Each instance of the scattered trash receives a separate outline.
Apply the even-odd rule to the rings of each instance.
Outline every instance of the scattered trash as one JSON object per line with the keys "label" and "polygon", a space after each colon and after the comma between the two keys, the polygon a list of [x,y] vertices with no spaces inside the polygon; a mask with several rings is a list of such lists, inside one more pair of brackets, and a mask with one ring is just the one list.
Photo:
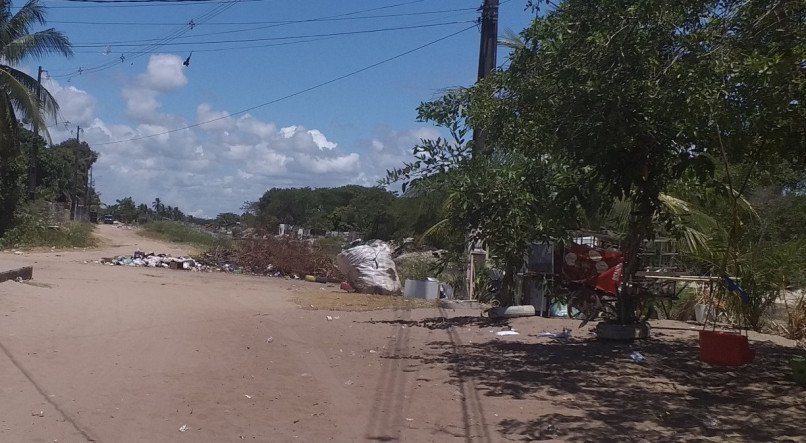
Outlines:
{"label": "scattered trash", "polygon": [[329,316],[326,316],[327,321],[332,321],[333,319],[333,317],[328,315]]}
{"label": "scattered trash", "polygon": [[553,424],[549,424],[545,429],[545,432],[551,434],[555,433],[556,432],[556,428]]}
{"label": "scattered trash", "polygon": [[268,337],[266,340],[267,343],[272,343],[274,341],[273,337]]}
{"label": "scattered trash", "polygon": [[511,336],[518,335],[520,334],[516,331],[512,330],[503,330],[505,331],[500,331],[496,332],[496,335],[499,336]]}
{"label": "scattered trash", "polygon": [[406,418],[406,421],[412,421],[415,419],[411,418]]}
{"label": "scattered trash", "polygon": [[375,350],[369,350],[369,353],[377,353],[377,351]]}
{"label": "scattered trash", "polygon": [[41,411],[41,410],[37,412],[35,411],[30,414],[33,416],[40,417],[44,417],[44,411]]}
{"label": "scattered trash", "polygon": [[247,394],[244,394],[244,396],[248,399],[252,399],[252,396]]}
{"label": "scattered trash", "polygon": [[641,363],[645,361],[646,360],[644,356],[639,352],[637,351],[633,351],[630,355],[630,357],[633,361],[637,363]]}
{"label": "scattered trash", "polygon": [[351,380],[348,380],[343,384],[349,386],[354,384],[355,383]]}
{"label": "scattered trash", "polygon": [[153,252],[147,253],[137,250],[130,256],[119,256],[111,258],[107,257],[101,258],[100,263],[103,264],[119,266],[146,267],[159,267],[181,270],[208,271],[215,270],[210,267],[197,263],[193,258],[179,256],[179,257],[170,256],[166,254],[157,254]]}
{"label": "scattered trash", "polygon": [[340,289],[346,292],[352,292],[354,291],[353,287],[347,282],[345,281],[340,283]]}
{"label": "scattered trash", "polygon": [[185,432],[190,428],[185,424],[183,424],[179,429],[180,432]]}
{"label": "scattered trash", "polygon": [[[135,250],[132,255],[100,258],[99,263],[112,266],[158,267],[199,272],[224,272],[238,274],[250,273],[248,274],[299,279],[300,274],[309,276],[308,280],[324,283],[341,281],[342,276],[330,258],[311,248],[310,244],[294,240],[280,240],[272,239],[254,239],[241,245],[239,252],[228,250],[204,253],[195,258]],[[322,275],[312,276],[309,272],[315,272]]]}
{"label": "scattered trash", "polygon": [[563,339],[570,338],[572,335],[572,330],[567,328],[563,328],[562,332],[550,332],[546,331],[538,334],[539,337],[548,337],[552,338]]}
{"label": "scattered trash", "polygon": [[719,425],[719,421],[715,418],[709,415],[706,415],[703,419],[703,424],[706,428],[711,429],[717,428]]}

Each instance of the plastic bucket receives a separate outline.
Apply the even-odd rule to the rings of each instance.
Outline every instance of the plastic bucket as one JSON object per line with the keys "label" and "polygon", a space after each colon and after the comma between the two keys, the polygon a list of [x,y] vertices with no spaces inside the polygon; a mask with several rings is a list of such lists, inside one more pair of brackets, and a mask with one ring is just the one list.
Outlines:
{"label": "plastic bucket", "polygon": [[700,351],[700,360],[713,365],[724,366],[740,366],[752,362],[755,353],[750,349],[748,340],[746,336],[733,333],[714,331],[699,331]]}

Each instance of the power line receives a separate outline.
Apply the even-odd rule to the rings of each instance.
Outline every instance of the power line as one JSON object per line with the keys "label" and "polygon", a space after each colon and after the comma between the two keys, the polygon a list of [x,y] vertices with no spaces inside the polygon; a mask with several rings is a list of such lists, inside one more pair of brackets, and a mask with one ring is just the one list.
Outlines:
{"label": "power line", "polygon": [[[128,8],[159,7],[186,6],[192,6],[228,3],[231,0],[188,0],[181,2],[160,2],[132,4],[121,2],[115,2],[99,4],[93,3],[88,3],[80,5],[64,6],[46,5],[47,9],[82,9],[105,8]],[[240,0],[243,2],[262,2],[266,0]],[[72,1],[70,0],[62,0],[65,1]]]}
{"label": "power line", "polygon": [[[141,49],[120,55],[119,59],[121,63],[139,58],[164,45],[182,36],[191,30],[199,23],[203,23],[215,17],[243,0],[229,0],[225,3],[222,3],[212,8],[199,16],[192,19],[185,26],[170,33],[164,37],[151,44],[141,47]],[[119,62],[111,61],[87,68],[80,67],[76,70],[63,75],[53,75],[54,78],[62,78],[89,73],[99,72],[117,66]]]}
{"label": "power line", "polygon": [[[188,6],[207,5],[215,3],[228,3],[229,0],[189,0],[181,2],[161,2],[130,4],[115,4],[118,2],[106,3],[85,3],[80,5],[62,6],[47,5],[47,9],[81,9],[104,8],[131,8],[154,7],[173,7]],[[387,6],[374,8],[372,10],[384,9],[422,2],[426,0],[416,0],[414,1]],[[243,2],[261,2],[266,0],[239,0]]]}
{"label": "power line", "polygon": [[[429,11],[424,11],[405,13],[381,14],[353,17],[332,17],[289,20],[261,21],[231,22],[209,22],[204,24],[205,27],[212,26],[233,26],[256,25],[284,25],[317,22],[357,20],[385,18],[390,18],[439,14],[446,13],[470,11],[477,11],[477,8],[456,8],[454,9],[449,9]],[[179,26],[187,25],[186,23],[150,22],[109,22],[87,21],[60,21],[48,20],[48,24],[75,24],[95,26]]]}
{"label": "power line", "polygon": [[[159,42],[145,46],[140,50],[128,54],[124,53],[119,56],[120,63],[138,58],[155,50],[165,45],[169,42],[181,37],[198,25],[205,23],[214,16],[219,14],[230,7],[235,2],[253,1],[251,0],[228,0],[221,6],[217,6],[203,16],[217,10],[220,11],[203,19],[201,17],[192,19],[180,29],[166,36]],[[421,3],[427,0],[415,0],[359,10],[319,18],[334,18],[350,16],[359,14]],[[53,76],[55,78],[69,78],[76,75],[98,72],[117,66],[119,63],[113,61],[87,68],[80,67],[67,73]],[[151,4],[147,3],[141,6],[146,6]]]}
{"label": "power line", "polygon": [[[323,37],[321,38],[313,38],[287,42],[271,43],[268,44],[254,45],[234,46],[217,48],[209,48],[193,49],[194,52],[218,52],[238,50],[263,48],[272,47],[286,46],[329,40],[330,40],[336,37]],[[74,51],[75,54],[98,54],[98,51]]]}
{"label": "power line", "polygon": [[[201,3],[215,3],[219,0],[63,0],[68,2],[83,3],[98,3],[113,4],[136,3],[184,3],[188,2]],[[261,0],[253,0],[256,1],[263,1]]]}
{"label": "power line", "polygon": [[132,138],[101,143],[94,143],[95,146],[102,145],[108,145],[141,140],[186,130],[201,126],[235,116],[239,115],[295,97],[345,79],[400,58],[470,30],[476,28],[475,24],[465,28],[398,54],[331,79],[263,103],[232,113],[220,117],[174,129],[152,134]]}
{"label": "power line", "polygon": [[[471,23],[476,23],[476,21],[462,20],[464,21],[457,21],[418,25],[380,28],[374,29],[317,34],[300,35],[292,36],[281,36],[257,38],[246,39],[216,40],[184,42],[174,42],[170,44],[173,46],[178,46],[210,44],[239,43],[281,40],[341,36],[404,30],[418,29],[458,24]],[[72,44],[72,48],[92,48],[141,46],[142,43],[149,42],[153,40],[134,40],[126,42],[122,41],[118,42],[102,43]]]}

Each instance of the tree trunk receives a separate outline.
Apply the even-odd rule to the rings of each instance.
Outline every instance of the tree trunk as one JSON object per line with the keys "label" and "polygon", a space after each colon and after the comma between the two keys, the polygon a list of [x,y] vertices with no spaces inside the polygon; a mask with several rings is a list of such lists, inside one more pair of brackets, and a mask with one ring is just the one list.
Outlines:
{"label": "tree trunk", "polygon": [[640,252],[643,241],[650,237],[652,230],[652,224],[659,193],[639,192],[633,204],[626,238],[622,248],[624,259],[622,279],[622,283],[618,293],[617,308],[618,317],[617,321],[621,324],[633,324],[637,321],[635,311],[637,292],[635,286],[631,284],[635,274],[640,268]]}

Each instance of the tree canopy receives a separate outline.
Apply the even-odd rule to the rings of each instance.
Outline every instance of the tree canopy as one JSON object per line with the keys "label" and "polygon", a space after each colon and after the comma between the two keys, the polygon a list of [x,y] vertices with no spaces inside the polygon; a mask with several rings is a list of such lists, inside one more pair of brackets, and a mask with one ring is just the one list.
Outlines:
{"label": "tree canopy", "polygon": [[[388,173],[388,181],[420,182],[424,179],[450,194],[445,226],[488,244],[512,275],[521,264],[525,244],[535,238],[557,236],[611,210],[618,203],[626,203],[629,213],[623,245],[627,280],[639,266],[637,253],[642,241],[661,229],[674,228],[674,218],[664,207],[663,195],[685,181],[687,190],[710,189],[725,190],[735,208],[750,179],[780,166],[802,172],[806,149],[804,102],[806,98],[806,47],[804,43],[804,5],[800,2],[732,1],[566,0],[541,13],[521,34],[506,66],[471,88],[453,90],[440,99],[420,105],[419,118],[446,128],[453,139],[425,140],[414,149],[416,160]],[[470,130],[483,133],[483,147],[465,139]]]}

